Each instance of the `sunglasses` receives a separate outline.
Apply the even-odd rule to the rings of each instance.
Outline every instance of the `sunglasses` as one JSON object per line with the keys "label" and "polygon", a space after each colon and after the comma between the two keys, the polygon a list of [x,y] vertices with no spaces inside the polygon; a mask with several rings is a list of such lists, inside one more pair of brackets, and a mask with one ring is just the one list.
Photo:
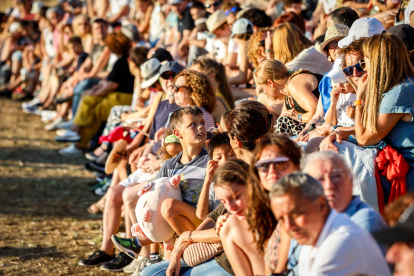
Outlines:
{"label": "sunglasses", "polygon": [[174,85],[172,85],[173,90],[180,91],[178,92],[183,92],[183,88],[190,89],[186,86]]}
{"label": "sunglasses", "polygon": [[346,77],[351,77],[353,76],[354,68],[359,72],[364,72],[366,65],[364,60],[362,58],[358,63],[352,66],[347,67],[342,70]]}
{"label": "sunglasses", "polygon": [[227,10],[225,13],[226,17],[227,16],[231,13],[233,13],[237,11],[237,7],[235,6],[236,7],[232,7],[232,8]]}
{"label": "sunglasses", "polygon": [[273,164],[274,170],[278,171],[278,172],[286,170],[289,164],[289,161],[290,159],[286,157],[278,157],[278,158],[260,161],[258,161],[255,165],[255,166],[259,172],[267,173],[269,170],[271,165]]}
{"label": "sunglasses", "polygon": [[165,72],[161,74],[161,78],[169,80],[167,79],[170,79],[172,76],[172,78],[176,78],[174,77],[178,74],[174,72]]}
{"label": "sunglasses", "polygon": [[328,43],[327,47],[330,49],[336,49],[338,46],[338,42],[337,41],[333,41],[329,43]]}
{"label": "sunglasses", "polygon": [[207,4],[203,5],[206,7],[204,8],[209,8],[215,6],[213,7],[217,7],[222,3],[218,2],[214,2],[213,4]]}
{"label": "sunglasses", "polygon": [[259,43],[261,47],[265,47],[265,40],[261,40]]}

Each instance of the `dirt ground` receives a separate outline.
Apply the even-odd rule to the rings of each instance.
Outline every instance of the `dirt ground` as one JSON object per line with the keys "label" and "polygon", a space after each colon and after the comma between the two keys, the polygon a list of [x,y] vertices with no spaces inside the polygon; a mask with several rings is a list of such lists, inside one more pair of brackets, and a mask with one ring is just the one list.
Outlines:
{"label": "dirt ground", "polygon": [[60,156],[56,151],[67,144],[54,142],[54,132],[48,132],[44,130],[44,125],[39,116],[23,114],[20,104],[0,96],[0,275],[107,275],[111,273],[102,271],[98,268],[85,268],[77,265],[79,259],[84,257],[98,249],[102,236],[99,229],[102,225],[102,215],[91,215],[86,210],[89,205],[99,199],[89,191],[87,183],[94,180],[94,176],[82,168],[87,159],[79,158],[69,158]]}

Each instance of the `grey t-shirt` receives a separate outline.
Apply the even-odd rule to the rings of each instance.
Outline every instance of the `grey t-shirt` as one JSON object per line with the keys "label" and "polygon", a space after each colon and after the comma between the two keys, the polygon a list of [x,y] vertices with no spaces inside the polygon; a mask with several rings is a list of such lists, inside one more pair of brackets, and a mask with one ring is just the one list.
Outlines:
{"label": "grey t-shirt", "polygon": [[182,158],[182,153],[178,154],[177,156],[166,161],[161,168],[156,178],[171,177],[175,175],[181,175],[181,181],[180,185],[184,202],[195,208],[197,207],[198,200],[203,186],[205,177],[206,169],[209,159],[207,151],[203,147],[202,150],[199,155],[198,155],[187,164],[182,164],[178,161]]}
{"label": "grey t-shirt", "polygon": [[[102,54],[103,50],[105,47],[105,45],[102,45],[98,43],[96,44],[95,44],[90,53],[89,56],[92,60],[92,64],[95,65],[98,59]],[[100,71],[109,71],[106,64],[106,66]]]}

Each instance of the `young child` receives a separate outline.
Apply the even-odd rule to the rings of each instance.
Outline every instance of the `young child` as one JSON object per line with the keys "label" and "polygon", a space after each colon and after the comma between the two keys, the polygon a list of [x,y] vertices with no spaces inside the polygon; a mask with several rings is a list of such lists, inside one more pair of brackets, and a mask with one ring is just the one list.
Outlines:
{"label": "young child", "polygon": [[210,159],[210,161],[208,162],[206,175],[203,187],[200,196],[198,204],[196,213],[197,217],[201,219],[205,219],[208,214],[215,209],[220,202],[217,199],[213,188],[214,184],[212,185],[214,173],[218,167],[222,165],[227,161],[232,159],[236,159],[236,156],[230,144],[230,140],[226,131],[223,133],[219,133],[213,136],[209,142],[207,147],[207,151]]}
{"label": "young child", "polygon": [[163,139],[163,146],[160,150],[158,155],[165,161],[172,158],[176,156],[183,151],[182,145],[181,144],[178,138],[173,134],[168,136]]}

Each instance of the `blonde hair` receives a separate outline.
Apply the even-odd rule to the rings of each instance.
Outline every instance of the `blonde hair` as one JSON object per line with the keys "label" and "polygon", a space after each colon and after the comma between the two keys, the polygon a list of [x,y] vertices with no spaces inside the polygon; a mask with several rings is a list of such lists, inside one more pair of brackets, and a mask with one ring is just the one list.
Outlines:
{"label": "blonde hair", "polygon": [[401,40],[395,35],[388,33],[375,35],[364,42],[363,47],[364,55],[369,61],[370,66],[367,86],[364,97],[365,103],[363,107],[361,120],[364,127],[373,133],[377,133],[377,123],[380,104],[384,93],[386,93],[395,86],[399,84],[409,77],[414,77],[414,69],[410,62],[406,48]]}
{"label": "blonde hair", "polygon": [[253,67],[257,67],[259,65],[258,61],[259,51],[260,53],[259,48],[261,47],[260,43],[263,33],[267,33],[269,31],[273,32],[273,28],[269,27],[262,27],[264,28],[260,28],[255,32],[254,32],[250,39],[250,42],[248,46],[248,51],[247,56],[248,54],[249,61],[253,63]]}
{"label": "blonde hair", "polygon": [[290,61],[294,59],[301,51],[314,45],[314,43],[307,39],[299,29],[294,25],[289,23],[285,23],[278,26],[275,30],[273,34],[273,44],[274,58],[280,61],[285,64]]}
{"label": "blonde hair", "polygon": [[269,79],[277,83],[282,84],[289,78],[290,74],[288,70],[284,64],[281,61],[273,59],[267,59],[262,62],[256,69],[256,70],[254,74],[254,78],[257,85],[263,84],[267,84]]}
{"label": "blonde hair", "polygon": [[[73,19],[72,24],[72,28],[75,36],[84,37],[89,33],[90,31],[90,26],[89,17],[86,15],[80,14],[82,15],[78,15]],[[88,31],[86,28],[85,31],[87,32],[83,33],[80,33],[79,29],[78,31],[78,25],[81,20],[85,20],[85,23],[86,21],[88,28],[89,26],[89,32]]]}

